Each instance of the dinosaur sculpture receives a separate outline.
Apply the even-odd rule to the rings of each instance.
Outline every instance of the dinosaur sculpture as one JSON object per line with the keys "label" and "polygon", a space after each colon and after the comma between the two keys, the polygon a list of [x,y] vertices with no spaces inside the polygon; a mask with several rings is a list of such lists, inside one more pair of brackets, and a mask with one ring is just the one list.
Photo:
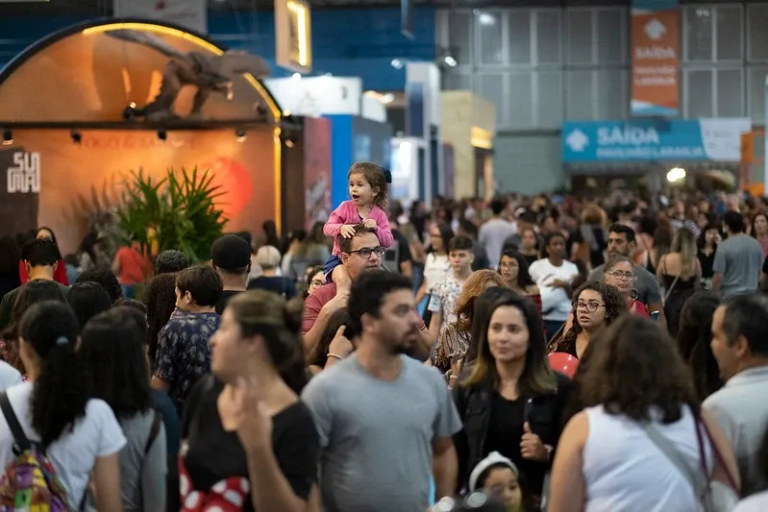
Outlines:
{"label": "dinosaur sculpture", "polygon": [[181,52],[154,35],[139,31],[123,29],[105,32],[108,36],[124,41],[140,44],[146,47],[160,52],[170,58],[163,71],[160,91],[153,101],[141,108],[137,108],[133,105],[129,106],[123,114],[127,119],[142,117],[154,122],[180,119],[173,109],[173,105],[183,86],[192,85],[197,87],[190,118],[200,117],[202,108],[212,92],[226,94],[229,100],[232,96],[232,81],[237,74],[249,73],[257,78],[267,77],[270,73],[269,66],[263,58],[240,51],[228,51],[219,56],[195,51]]}

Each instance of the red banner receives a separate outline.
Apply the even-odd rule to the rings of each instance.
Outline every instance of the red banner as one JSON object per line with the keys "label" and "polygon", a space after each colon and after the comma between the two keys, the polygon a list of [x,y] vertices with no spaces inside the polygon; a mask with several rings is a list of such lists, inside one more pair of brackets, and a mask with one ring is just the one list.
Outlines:
{"label": "red banner", "polygon": [[680,21],[680,14],[675,2],[663,1],[634,0],[632,12],[632,82],[631,111],[632,115],[665,116],[677,116],[680,108],[679,77]]}

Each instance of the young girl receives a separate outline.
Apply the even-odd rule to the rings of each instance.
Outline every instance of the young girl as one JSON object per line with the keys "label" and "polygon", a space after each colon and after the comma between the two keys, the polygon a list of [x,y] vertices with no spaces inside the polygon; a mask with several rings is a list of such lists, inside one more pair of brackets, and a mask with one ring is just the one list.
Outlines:
{"label": "young girl", "polygon": [[353,164],[348,173],[349,193],[352,199],[343,202],[333,211],[324,227],[324,235],[335,238],[332,255],[325,265],[325,274],[329,281],[333,281],[337,287],[337,293],[347,293],[351,285],[351,281],[348,271],[341,263],[339,246],[337,237],[352,238],[355,233],[354,226],[362,223],[367,227],[375,230],[382,247],[389,248],[393,242],[393,235],[384,209],[388,202],[388,184],[391,180],[390,172],[373,163],[364,162]]}

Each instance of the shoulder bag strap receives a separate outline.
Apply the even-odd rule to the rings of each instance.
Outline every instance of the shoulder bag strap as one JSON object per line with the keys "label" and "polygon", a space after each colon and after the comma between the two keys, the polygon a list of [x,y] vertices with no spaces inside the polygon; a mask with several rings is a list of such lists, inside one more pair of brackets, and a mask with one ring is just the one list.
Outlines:
{"label": "shoulder bag strap", "polygon": [[697,420],[696,430],[697,440],[699,447],[699,451],[703,470],[710,480],[710,473],[707,469],[703,439],[701,432],[702,427],[710,444],[715,462],[715,463],[719,462],[722,466],[724,472],[728,481],[729,486],[738,494],[739,490],[734,478],[730,471],[726,466],[720,450],[712,437],[708,426],[703,419],[698,421]]}
{"label": "shoulder bag strap", "polygon": [[2,392],[0,395],[0,407],[14,439],[14,443],[20,452],[28,451],[31,447],[31,444],[24,432],[13,409],[6,392]]}
{"label": "shoulder bag strap", "polygon": [[666,303],[668,299],[675,287],[680,277],[680,275],[676,276],[671,286],[670,287],[666,292],[664,298],[664,303]]}
{"label": "shoulder bag strap", "polygon": [[648,422],[642,422],[641,425],[649,439],[653,442],[662,453],[675,467],[682,476],[686,479],[693,489],[697,498],[703,497],[706,491],[707,479],[704,479],[685,462],[680,453],[670,441],[652,424]]}
{"label": "shoulder bag strap", "polygon": [[160,430],[161,422],[162,419],[160,411],[154,410],[153,420],[150,431],[149,435],[144,451],[145,455],[148,454],[157,437]]}

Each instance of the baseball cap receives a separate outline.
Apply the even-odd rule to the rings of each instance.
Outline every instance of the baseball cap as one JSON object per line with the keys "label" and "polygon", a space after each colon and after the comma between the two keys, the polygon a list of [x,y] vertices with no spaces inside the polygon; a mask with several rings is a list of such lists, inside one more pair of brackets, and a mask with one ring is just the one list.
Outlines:
{"label": "baseball cap", "polygon": [[240,236],[232,234],[228,234],[219,238],[212,244],[211,251],[211,256],[213,265],[223,270],[232,271],[245,268],[250,264],[251,258],[251,246]]}

